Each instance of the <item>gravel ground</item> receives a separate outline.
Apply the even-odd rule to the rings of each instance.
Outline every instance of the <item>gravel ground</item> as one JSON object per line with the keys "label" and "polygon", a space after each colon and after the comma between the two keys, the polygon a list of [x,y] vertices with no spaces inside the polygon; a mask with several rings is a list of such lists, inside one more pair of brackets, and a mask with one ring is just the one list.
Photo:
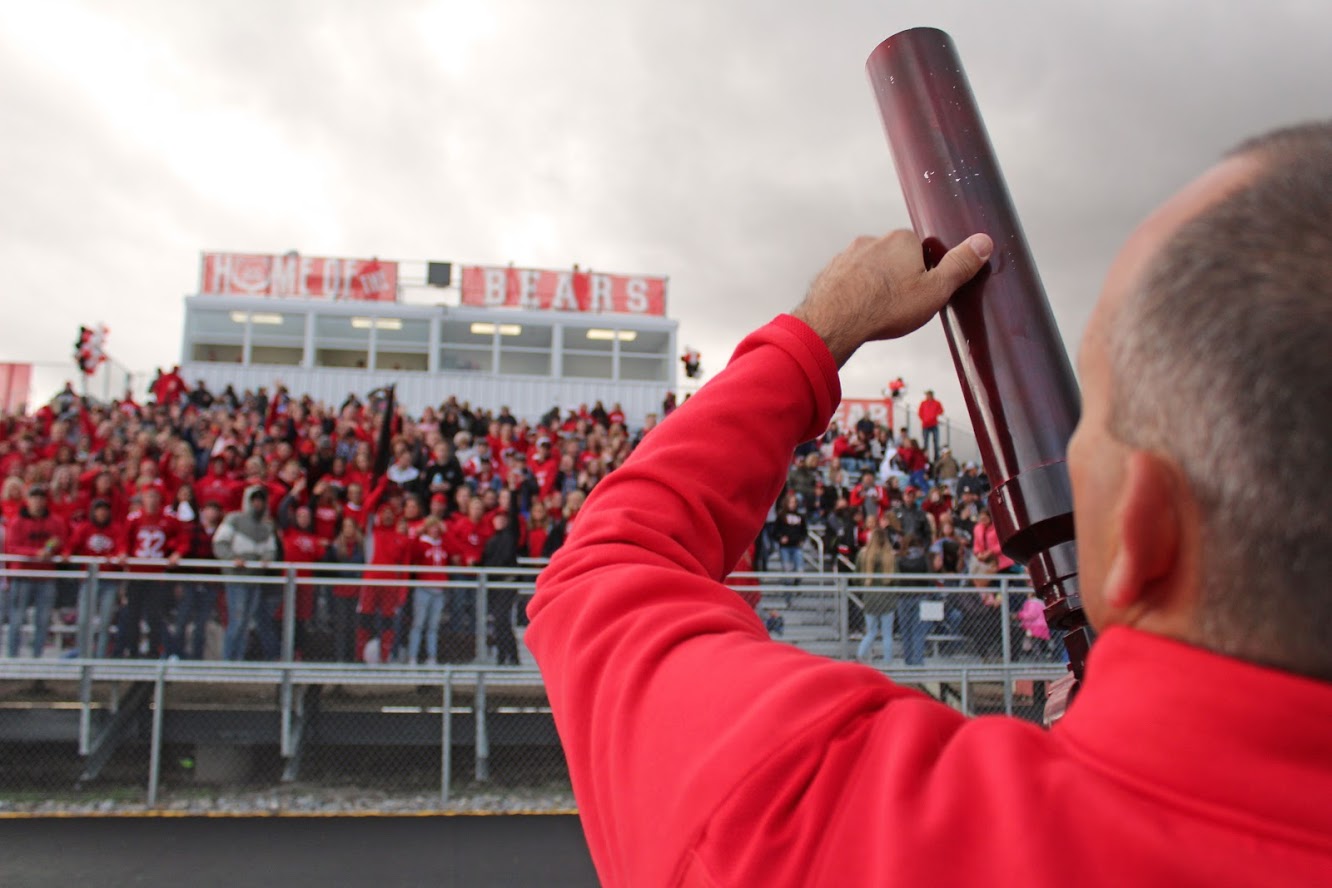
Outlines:
{"label": "gravel ground", "polygon": [[438,793],[405,795],[348,787],[331,788],[297,786],[252,791],[182,792],[161,792],[157,806],[146,805],[141,791],[107,793],[100,797],[93,791],[76,796],[36,798],[28,794],[16,797],[0,796],[0,814],[71,815],[118,815],[157,812],[177,814],[275,815],[284,814],[317,815],[350,814],[472,813],[485,814],[520,813],[571,813],[576,806],[569,788],[505,788],[467,787],[453,791],[447,805],[441,805]]}

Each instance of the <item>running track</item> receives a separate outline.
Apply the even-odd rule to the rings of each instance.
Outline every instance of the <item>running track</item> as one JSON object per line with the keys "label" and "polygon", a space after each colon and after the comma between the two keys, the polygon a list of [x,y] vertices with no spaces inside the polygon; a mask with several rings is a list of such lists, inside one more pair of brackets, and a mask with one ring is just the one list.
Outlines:
{"label": "running track", "polygon": [[188,886],[194,888],[234,888],[251,885],[284,888],[388,888],[392,886],[551,886],[597,886],[595,875],[576,816],[498,816],[398,817],[163,817],[29,818],[0,820],[0,885],[12,888],[35,886]]}

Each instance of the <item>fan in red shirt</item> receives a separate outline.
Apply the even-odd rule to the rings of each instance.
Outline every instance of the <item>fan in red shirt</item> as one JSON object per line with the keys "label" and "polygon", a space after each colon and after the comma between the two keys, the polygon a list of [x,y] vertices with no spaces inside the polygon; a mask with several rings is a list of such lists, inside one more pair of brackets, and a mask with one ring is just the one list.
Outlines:
{"label": "fan in red shirt", "polygon": [[[27,493],[26,504],[6,527],[5,550],[8,554],[30,557],[37,560],[10,562],[10,570],[55,570],[54,557],[62,551],[68,536],[68,530],[63,521],[51,513],[47,505],[47,489],[40,485],[33,485]],[[43,653],[56,597],[55,580],[47,578],[15,577],[11,581],[6,649],[9,657],[17,657],[24,614],[30,604],[34,611],[33,658],[40,658]]]}
{"label": "fan in red shirt", "polygon": [[939,420],[945,411],[942,404],[934,398],[933,390],[926,390],[924,399],[918,408],[918,415],[921,421],[923,446],[929,448],[933,442],[933,458],[937,461],[939,457]]}
{"label": "fan in red shirt", "polygon": [[[281,540],[284,560],[291,562],[316,563],[323,560],[329,544],[316,533],[313,520],[313,513],[309,506],[301,505],[292,510],[286,506],[279,513],[279,523],[282,527]],[[315,587],[307,582],[301,582],[296,587],[296,648],[303,651],[306,635],[306,628],[315,611]],[[309,579],[314,573],[309,569],[299,569],[296,576],[301,579]],[[284,503],[291,503],[290,496]]]}
{"label": "fan in red shirt", "polygon": [[486,520],[486,510],[484,502],[480,498],[474,497],[468,501],[466,514],[456,514],[449,524],[448,530],[453,554],[453,563],[460,566],[473,567],[481,563],[486,541],[494,531],[492,522]]}
{"label": "fan in red shirt", "polygon": [[884,486],[874,484],[874,475],[870,472],[863,472],[859,483],[854,486],[848,496],[848,505],[852,508],[862,511],[870,521],[876,520],[888,504],[888,492]]}
{"label": "fan in red shirt", "polygon": [[326,542],[332,540],[338,532],[343,514],[343,509],[334,488],[321,479],[315,486],[313,491],[315,502],[313,509],[314,525],[316,535]]}
{"label": "fan in red shirt", "polygon": [[[423,637],[425,642],[428,665],[435,665],[438,661],[438,637],[444,609],[452,591],[443,587],[448,581],[447,573],[439,569],[418,574],[417,578],[421,584],[412,589],[413,608],[407,655],[409,664],[418,664]],[[432,515],[424,520],[420,535],[413,542],[413,563],[432,568],[443,568],[450,563],[452,555],[443,522]]]}
{"label": "fan in red shirt", "polygon": [[538,487],[538,492],[540,499],[545,500],[554,491],[558,478],[559,462],[553,451],[553,445],[551,439],[547,437],[542,437],[538,439],[535,453],[528,458],[528,467]]}
{"label": "fan in red shirt", "polygon": [[[131,574],[157,574],[175,565],[189,548],[189,536],[178,520],[164,512],[162,493],[157,487],[150,486],[143,489],[141,510],[130,515],[125,524],[123,551],[131,559],[147,559],[149,563],[135,563],[130,568]],[[140,622],[146,619],[149,629],[147,657],[154,658],[162,654],[165,637],[165,614],[171,591],[170,583],[150,579],[132,579],[127,582],[126,603],[120,622],[115,656],[139,657]]]}
{"label": "fan in red shirt", "polygon": [[[110,503],[104,499],[97,499],[91,503],[89,519],[74,526],[65,549],[66,556],[98,558],[102,560],[98,566],[100,574],[97,586],[97,602],[91,602],[96,619],[94,624],[96,633],[93,652],[95,657],[104,658],[109,653],[110,628],[121,583],[108,575],[121,569],[112,561],[122,554],[125,537],[124,528],[113,517]],[[80,602],[89,601],[85,596],[80,596]],[[81,619],[93,616],[85,615]]]}
{"label": "fan in red shirt", "polygon": [[196,497],[199,502],[217,501],[225,512],[238,511],[241,507],[241,497],[244,487],[242,483],[231,478],[228,472],[225,457],[218,455],[211,458],[208,473],[194,483]]}
{"label": "fan in red shirt", "polygon": [[[365,648],[371,637],[378,636],[380,640],[379,662],[390,662],[395,642],[394,618],[406,602],[406,588],[401,585],[379,584],[371,585],[371,581],[403,581],[405,573],[399,570],[368,569],[363,576],[367,583],[362,589],[358,603],[360,622],[357,630],[356,647],[356,658],[359,663],[365,661]],[[370,536],[371,551],[368,564],[374,566],[399,566],[411,563],[412,556],[411,542],[407,535],[405,522],[399,521],[391,504],[385,502],[377,511]]]}
{"label": "fan in red shirt", "polygon": [[548,508],[543,500],[534,500],[531,505],[528,522],[524,556],[531,558],[540,558],[545,557],[545,548],[554,523],[550,517]]}

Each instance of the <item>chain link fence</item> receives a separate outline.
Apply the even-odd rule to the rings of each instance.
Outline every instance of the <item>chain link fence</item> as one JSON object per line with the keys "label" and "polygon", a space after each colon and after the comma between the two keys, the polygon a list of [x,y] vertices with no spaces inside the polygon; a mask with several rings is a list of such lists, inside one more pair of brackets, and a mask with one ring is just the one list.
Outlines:
{"label": "chain link fence", "polygon": [[[371,579],[326,565],[252,565],[243,574],[219,575],[217,562],[183,562],[166,573],[159,562],[129,562],[122,567],[77,562],[57,571],[3,570],[4,657],[0,661],[0,810],[93,811],[158,808],[192,811],[479,811],[571,810],[575,802],[540,674],[524,644],[526,608],[538,567],[435,571],[414,568],[411,577]],[[860,660],[969,714],[1004,712],[1040,721],[1046,684],[1064,675],[1064,655],[1023,575],[893,575],[765,572],[733,575],[728,581],[757,612],[774,639],[835,660]]]}

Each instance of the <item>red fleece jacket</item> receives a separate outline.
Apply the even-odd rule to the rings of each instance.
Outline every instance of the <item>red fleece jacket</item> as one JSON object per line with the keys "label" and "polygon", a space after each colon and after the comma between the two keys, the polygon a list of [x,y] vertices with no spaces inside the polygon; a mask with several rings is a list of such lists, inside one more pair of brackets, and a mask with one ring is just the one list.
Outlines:
{"label": "red fleece jacket", "polygon": [[743,341],[729,367],[672,415],[589,497],[576,529],[538,581],[527,639],[545,679],[594,862],[606,886],[745,885],[1133,886],[1332,884],[1331,685],[1261,668],[1143,633],[1112,629],[1096,644],[1081,695],[1053,732],[1005,718],[969,719],[865,666],[821,658],[770,640],[751,608],[719,582],[757,534],[796,444],[824,430],[840,391],[832,358],[810,328],[784,316]]}

